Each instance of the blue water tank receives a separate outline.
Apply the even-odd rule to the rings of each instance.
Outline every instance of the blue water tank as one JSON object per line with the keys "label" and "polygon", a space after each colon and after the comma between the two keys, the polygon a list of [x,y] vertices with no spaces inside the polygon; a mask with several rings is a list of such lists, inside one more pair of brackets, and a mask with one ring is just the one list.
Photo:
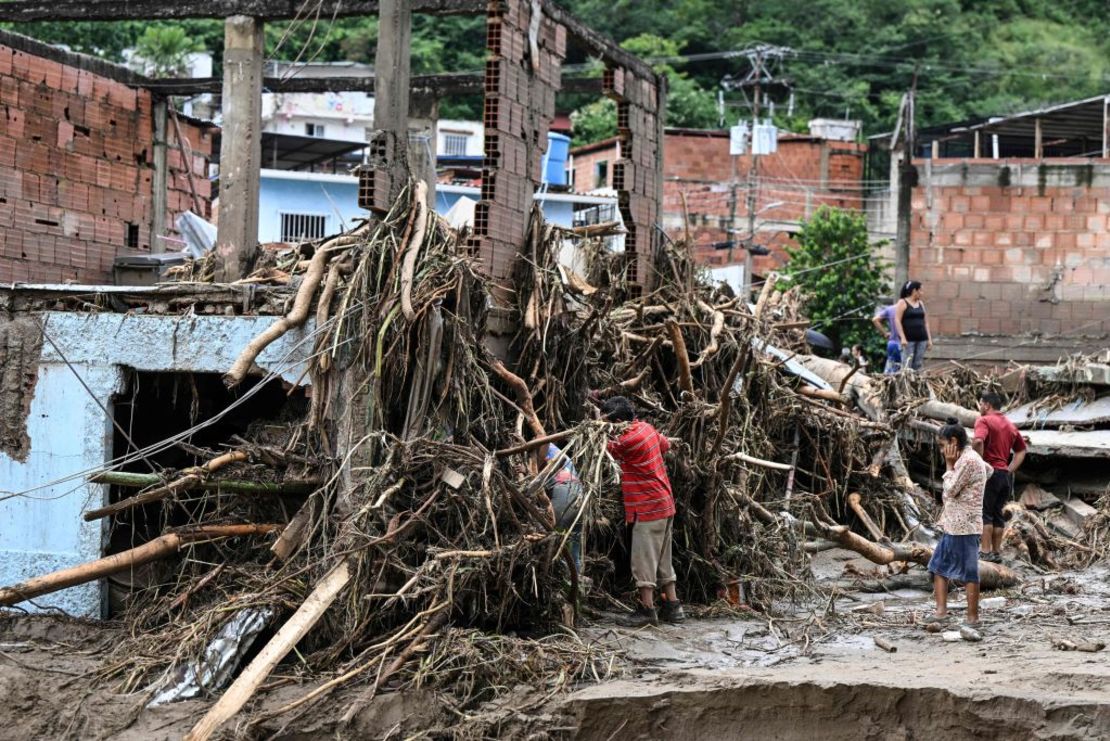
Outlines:
{"label": "blue water tank", "polygon": [[549,145],[548,150],[544,157],[545,167],[543,175],[545,183],[552,185],[567,185],[567,175],[566,168],[570,145],[570,137],[556,133],[548,133]]}

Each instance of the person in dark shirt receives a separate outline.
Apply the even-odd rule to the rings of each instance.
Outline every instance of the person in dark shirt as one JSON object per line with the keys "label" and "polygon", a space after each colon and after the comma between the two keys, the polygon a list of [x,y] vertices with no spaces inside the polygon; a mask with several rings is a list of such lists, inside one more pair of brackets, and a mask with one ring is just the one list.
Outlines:
{"label": "person in dark shirt", "polygon": [[911,280],[905,283],[900,292],[900,298],[895,307],[895,324],[898,331],[898,337],[902,350],[901,354],[903,366],[915,371],[923,370],[924,356],[926,349],[932,349],[932,342],[924,304],[922,300],[922,285],[919,281]]}
{"label": "person in dark shirt", "polygon": [[987,391],[981,394],[979,403],[980,417],[975,423],[973,447],[994,470],[986,484],[983,500],[983,526],[980,559],[997,563],[1001,562],[1001,546],[1005,525],[1003,507],[1012,498],[1014,473],[1022,464],[1026,455],[1026,443],[1012,422],[1001,414],[1002,401],[999,394]]}
{"label": "person in dark shirt", "polygon": [[[621,483],[626,522],[632,529],[631,568],[639,593],[639,603],[635,612],[621,622],[630,628],[657,623],[659,619],[672,623],[682,622],[686,616],[676,593],[676,579],[671,557],[675,504],[663,457],[670,447],[670,441],[648,423],[637,419],[631,401],[618,395],[607,400],[601,406],[602,416],[610,422],[629,424],[608,442],[608,451],[621,467]],[[661,607],[657,615],[653,595],[657,587],[662,591]]]}

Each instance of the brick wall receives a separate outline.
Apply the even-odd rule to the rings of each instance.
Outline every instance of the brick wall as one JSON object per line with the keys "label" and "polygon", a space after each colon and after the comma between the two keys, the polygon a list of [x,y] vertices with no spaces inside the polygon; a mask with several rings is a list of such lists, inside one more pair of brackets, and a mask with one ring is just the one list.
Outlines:
{"label": "brick wall", "polygon": [[[151,251],[153,160],[152,98],[148,91],[126,85],[127,70],[47,47],[12,33],[0,37],[0,282],[52,282],[111,283],[113,258],[121,254]],[[210,216],[210,185],[207,179],[207,164],[212,148],[211,130],[181,121],[182,134],[192,150],[191,162],[184,162],[170,128],[170,140],[166,227],[172,234],[172,221],[180,212],[193,206],[186,172],[191,169],[204,216]]]}
{"label": "brick wall", "polygon": [[999,335],[1074,339],[1076,348],[1094,350],[1105,346],[1110,328],[1110,161],[1058,160],[1040,162],[1033,160],[918,161],[919,185],[913,191],[910,277],[923,281],[934,334],[951,338],[966,335]]}
{"label": "brick wall", "polygon": [[[744,250],[734,248],[730,260],[728,251],[709,248],[712,243],[727,241],[733,194],[731,184],[735,178],[735,238],[746,239],[748,224],[748,181],[751,157],[730,157],[727,132],[668,129],[665,136],[662,226],[673,239],[684,235],[689,230],[699,261],[710,266],[743,262]],[[865,147],[853,143],[827,141],[806,136],[784,135],[780,140],[777,154],[759,157],[755,205],[757,233],[755,242],[770,249],[771,255],[755,257],[755,272],[765,272],[782,265],[798,222],[824,204],[847,209],[863,210],[861,182]],[[593,189],[596,163],[604,160],[612,164],[617,158],[616,140],[574,149],[575,190],[581,192]]]}

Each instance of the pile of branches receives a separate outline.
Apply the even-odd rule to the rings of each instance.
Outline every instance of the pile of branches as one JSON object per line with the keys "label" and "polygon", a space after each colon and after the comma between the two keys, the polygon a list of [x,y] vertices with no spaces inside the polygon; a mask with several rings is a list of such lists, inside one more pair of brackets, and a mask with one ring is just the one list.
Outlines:
{"label": "pile of branches", "polygon": [[[239,711],[294,647],[299,660],[289,673],[328,678],[297,700],[253,720],[293,717],[352,683],[364,688],[352,711],[384,687],[412,684],[450,689],[460,713],[512,684],[505,672],[543,680],[550,689],[609,675],[603,652],[568,637],[534,652],[518,642],[554,634],[574,621],[582,592],[565,531],[557,530],[545,485],[560,462],[542,460],[548,442],[558,442],[574,463],[588,493],[575,517],[584,529],[587,574],[610,601],[627,590],[618,471],[604,450],[615,426],[596,420],[596,400],[618,394],[631,398],[644,418],[677,442],[668,464],[676,496],[675,558],[684,599],[707,604],[722,598],[770,609],[779,602],[817,596],[808,569],[809,553],[835,542],[885,564],[928,561],[934,503],[907,475],[895,433],[913,405],[896,406],[853,368],[805,354],[798,294],[765,283],[755,306],[701,278],[684,245],[671,245],[656,255],[656,290],[639,296],[626,278],[627,260],[594,242],[582,246],[589,260],[582,276],[560,265],[556,257],[565,235],[535,215],[512,285],[519,330],[500,359],[485,348],[487,315],[495,289],[447,226],[428,211],[420,184],[405,192],[390,213],[339,236],[305,245],[253,276],[261,280],[280,268],[299,289],[289,313],[252,341],[224,377],[232,389],[258,371],[255,360],[271,342],[313,318],[309,367],[312,401],[282,446],[241,441],[195,468],[132,484],[140,492],[101,517],[155,504],[186,516],[188,524],[82,571],[33,580],[0,592],[9,603],[181,552],[175,576],[134,596],[126,616],[133,635],[109,674],[168,698],[214,691],[231,676],[253,640],[266,630],[276,632],[189,736],[202,740]],[[192,280],[207,273],[201,265],[186,272]]]}

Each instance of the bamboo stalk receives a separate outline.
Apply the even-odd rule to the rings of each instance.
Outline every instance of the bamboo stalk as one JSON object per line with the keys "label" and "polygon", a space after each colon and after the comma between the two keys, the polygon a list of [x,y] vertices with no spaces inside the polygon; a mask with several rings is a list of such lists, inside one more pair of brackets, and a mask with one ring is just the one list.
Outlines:
{"label": "bamboo stalk", "polygon": [[243,524],[201,526],[190,530],[166,534],[133,549],[31,579],[13,586],[0,589],[0,606],[9,606],[25,600],[98,579],[148,563],[173,554],[185,545],[199,541],[270,533],[282,526],[274,524]]}
{"label": "bamboo stalk", "polygon": [[[310,494],[320,486],[320,481],[274,483],[224,479],[207,480],[199,476],[189,476],[167,485],[84,513],[84,520],[91,521],[115,514],[139,506],[166,499],[177,492],[196,489],[218,490],[229,493],[261,495],[299,495]],[[91,482],[135,488],[147,487],[163,481],[158,475],[126,472],[105,472],[89,478]]]}

